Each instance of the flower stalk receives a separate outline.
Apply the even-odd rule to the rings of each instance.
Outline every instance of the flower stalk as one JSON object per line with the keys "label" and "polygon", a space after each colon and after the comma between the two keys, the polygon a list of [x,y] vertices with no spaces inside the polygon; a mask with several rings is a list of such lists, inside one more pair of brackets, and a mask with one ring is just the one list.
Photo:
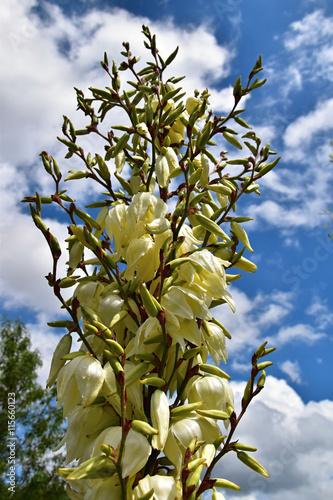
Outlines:
{"label": "flower stalk", "polygon": [[[122,62],[109,64],[107,53],[101,63],[110,84],[101,90],[91,86],[89,98],[76,88],[78,108],[90,120],[86,128],[77,130],[69,118],[64,117],[62,143],[67,149],[66,160],[74,156],[82,162],[85,170],[70,170],[65,182],[91,182],[105,190],[84,208],[67,195],[61,184],[62,174],[56,161],[45,152],[40,153],[44,169],[53,179],[56,190],[49,196],[34,195],[22,200],[30,203],[32,219],[46,240],[51,252],[53,268],[46,278],[70,319],[50,322],[50,326],[68,328],[55,352],[48,381],[50,385],[57,382],[59,406],[68,420],[67,432],[59,446],[66,445],[67,464],[77,460],[77,467],[61,468],[59,474],[66,480],[69,498],[82,498],[194,500],[211,488],[214,499],[219,497],[216,487],[239,489],[237,485],[226,479],[212,477],[215,465],[230,452],[236,453],[239,460],[254,471],[267,477],[265,469],[250,454],[256,449],[232,439],[251,401],[264,387],[267,369],[273,363],[260,359],[274,350],[263,344],[253,353],[251,375],[245,389],[240,412],[236,415],[229,374],[218,366],[228,360],[227,343],[232,337],[223,324],[223,308],[228,307],[234,312],[236,307],[227,287],[242,275],[227,275],[228,268],[236,267],[242,272],[255,272],[256,266],[242,255],[247,251],[254,252],[243,225],[252,218],[233,214],[239,197],[259,194],[257,181],[275,167],[279,159],[266,163],[272,152],[269,144],[264,147],[237,107],[242,98],[265,83],[253,79],[262,69],[261,57],[256,61],[245,88],[238,77],[234,87],[234,104],[226,118],[217,117],[210,108],[208,89],[186,97],[179,85],[183,77],[164,80],[164,73],[178,54],[178,46],[165,60],[158,51],[156,39],[147,26],[143,26],[144,43],[152,59],[142,68],[127,41],[123,43]],[[58,263],[63,251],[43,220],[43,206],[54,203],[68,219],[68,268],[65,276],[58,277]],[[80,144],[80,136],[97,134],[105,146],[98,153],[86,152]],[[113,108],[122,108],[127,122],[108,129]],[[72,351],[71,335],[77,334],[82,344]],[[236,158],[226,148],[238,151],[248,149],[245,157]],[[221,148],[220,159],[216,160],[210,148],[214,144]],[[124,89],[121,76],[127,72],[133,78]],[[63,295],[63,288],[73,292],[67,301]],[[212,317],[212,309],[219,308],[218,319]],[[229,430],[227,436],[221,431],[222,426]]]}

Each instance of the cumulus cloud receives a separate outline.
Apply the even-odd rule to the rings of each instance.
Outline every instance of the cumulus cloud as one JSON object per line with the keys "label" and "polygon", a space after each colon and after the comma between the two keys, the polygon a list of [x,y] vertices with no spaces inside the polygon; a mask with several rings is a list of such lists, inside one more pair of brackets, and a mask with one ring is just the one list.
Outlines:
{"label": "cumulus cloud", "polygon": [[[250,297],[238,289],[233,287],[231,292],[236,305],[236,314],[233,314],[227,306],[222,306],[218,308],[214,314],[230,332],[233,338],[228,348],[233,357],[237,357],[238,353],[247,354],[247,349],[257,348],[266,339],[262,340],[262,331],[267,335],[268,329],[280,324],[288,315],[292,309],[292,293],[275,290],[268,294],[259,291],[255,296]],[[244,361],[238,358],[236,361],[241,363]]]}
{"label": "cumulus cloud", "polygon": [[322,298],[318,295],[315,295],[312,302],[309,307],[305,311],[307,315],[312,316],[315,320],[318,327],[324,329],[333,323],[333,312],[328,305],[326,298]]}
{"label": "cumulus cloud", "polygon": [[295,325],[282,327],[277,333],[277,334],[270,338],[271,342],[274,342],[279,345],[283,345],[288,343],[299,342],[304,342],[305,344],[312,345],[319,340],[327,336],[324,333],[316,330],[315,328],[308,324],[299,323]]}
{"label": "cumulus cloud", "polygon": [[[119,61],[124,33],[133,47],[133,52],[145,61],[149,53],[143,46],[142,24],[149,24],[152,32],[156,32],[161,55],[166,57],[177,45],[181,45],[178,56],[174,62],[172,71],[176,76],[189,75],[183,83],[184,89],[192,93],[195,88],[201,90],[228,75],[233,52],[219,45],[210,26],[203,24],[192,30],[177,27],[172,19],[152,22],[144,16],[136,16],[122,9],[116,8],[103,12],[95,8],[80,16],[66,17],[57,6],[43,2],[43,21],[36,13],[37,0],[26,0],[22,2],[15,1],[3,8],[3,19],[2,42],[5,49],[1,53],[3,73],[3,112],[6,123],[3,133],[3,159],[12,163],[28,165],[32,163],[36,153],[55,145],[55,137],[59,133],[63,114],[74,116],[75,104],[73,86],[86,90],[91,85],[104,87],[109,84],[108,78],[99,65],[99,61],[106,50],[110,58]],[[211,105],[216,109],[224,110],[230,105],[229,91],[215,91]]]}
{"label": "cumulus cloud", "polygon": [[302,382],[302,378],[301,369],[299,365],[298,361],[294,361],[286,360],[278,365],[281,371],[287,375],[291,381],[297,384],[301,384]]}
{"label": "cumulus cloud", "polygon": [[317,104],[314,110],[305,115],[299,117],[285,129],[284,140],[286,147],[290,149],[289,155],[294,155],[294,151],[305,143],[308,144],[316,134],[332,129],[333,125],[331,118],[333,114],[333,99],[328,99]]}
{"label": "cumulus cloud", "polygon": [[[73,158],[67,164],[62,159],[66,151],[56,140],[56,135],[61,135],[62,114],[72,117],[76,128],[83,128],[86,124],[83,114],[75,113],[76,102],[73,85],[87,91],[88,86],[104,87],[109,84],[109,79],[98,63],[104,52],[108,52],[110,60],[114,59],[120,62],[123,36],[130,42],[134,53],[142,57],[143,65],[149,55],[143,45],[142,24],[149,24],[152,32],[156,32],[161,55],[166,57],[180,44],[180,49],[172,70],[175,76],[190,75],[181,85],[191,94],[195,88],[202,90],[208,86],[213,85],[211,104],[216,111],[229,109],[232,99],[232,88],[214,90],[214,85],[229,74],[233,52],[219,44],[210,25],[203,23],[195,29],[179,28],[171,18],[153,22],[143,16],[136,16],[121,8],[111,8],[104,12],[94,7],[81,15],[66,16],[59,7],[51,3],[34,0],[14,1],[2,8],[2,49],[1,54],[3,119],[6,124],[2,132],[1,165],[1,213],[5,214],[1,221],[2,255],[1,294],[5,308],[16,308],[24,306],[35,311],[55,312],[59,306],[43,277],[50,271],[51,259],[46,243],[31,221],[27,205],[20,207],[20,201],[24,196],[34,194],[36,189],[43,195],[49,195],[54,188],[50,177],[45,174],[37,155],[44,149],[56,157],[62,171],[83,167]],[[86,202],[97,187],[96,183],[70,181],[70,196]],[[80,143],[86,150],[103,154],[103,141],[97,136],[82,136]],[[66,224],[47,218],[46,223],[61,241],[67,237]],[[124,117],[115,109],[114,118],[115,123],[122,123]],[[65,263],[62,261],[60,271],[65,273]],[[54,217],[59,218],[59,211],[54,211]]]}
{"label": "cumulus cloud", "polygon": [[[215,472],[217,477],[225,477],[242,486],[242,491],[234,495],[228,490],[226,494],[229,500],[244,500],[250,498],[257,500],[277,500],[282,497],[286,500],[297,500],[301,498],[328,498],[332,488],[331,464],[333,459],[333,437],[331,431],[333,420],[333,402],[325,400],[317,402],[311,401],[305,404],[297,394],[285,381],[269,376],[264,389],[251,403],[234,437],[241,442],[254,446],[259,450],[253,455],[269,472],[270,478],[266,479],[247,468],[231,453],[222,459]],[[234,410],[238,413],[246,382],[232,383],[236,401]]]}
{"label": "cumulus cloud", "polygon": [[32,348],[38,350],[43,363],[42,365],[38,370],[38,381],[41,386],[46,388],[46,381],[48,377],[53,353],[62,336],[67,332],[67,330],[60,333],[62,329],[57,329],[47,326],[47,322],[51,320],[47,311],[44,313],[40,313],[36,316],[34,321],[26,324],[28,330],[30,334]]}
{"label": "cumulus cloud", "polygon": [[[325,207],[331,203],[330,188],[333,184],[333,171],[329,167],[329,157],[331,150],[329,139],[325,141],[321,140],[322,144],[318,146],[311,141],[313,137],[311,132],[306,131],[312,127],[310,119],[304,129],[304,134],[309,136],[307,143],[302,143],[299,147],[290,145],[282,154],[282,159],[274,171],[258,183],[262,186],[263,200],[249,205],[248,209],[254,218],[253,228],[260,229],[263,221],[271,226],[279,229],[284,232],[286,237],[292,236],[297,228],[312,228],[319,227],[323,222],[321,213]],[[308,162],[308,155],[311,148],[312,161]]]}
{"label": "cumulus cloud", "polygon": [[289,30],[283,35],[283,43],[286,50],[294,56],[297,70],[309,79],[317,78],[319,74],[323,78],[333,81],[333,58],[332,54],[333,36],[333,17],[326,17],[323,10],[316,10],[311,13],[305,15],[301,20],[291,23]]}
{"label": "cumulus cloud", "polygon": [[[323,10],[317,9],[291,24],[285,32],[277,38],[280,42],[280,52],[269,59],[267,71],[270,96],[266,102],[266,118],[262,127],[270,130],[270,139],[273,147],[283,157],[276,169],[260,182],[263,194],[261,202],[250,205],[249,209],[255,216],[257,229],[264,223],[277,228],[289,239],[299,227],[315,228],[319,226],[323,217],[319,215],[331,202],[330,192],[333,180],[333,171],[329,168],[330,143],[332,128],[333,101],[329,95],[329,86],[333,78],[333,38],[332,33],[333,17],[325,14]],[[303,103],[304,112],[297,117],[293,104],[295,100]],[[316,93],[310,91],[317,88]],[[282,138],[282,146],[278,145]]]}

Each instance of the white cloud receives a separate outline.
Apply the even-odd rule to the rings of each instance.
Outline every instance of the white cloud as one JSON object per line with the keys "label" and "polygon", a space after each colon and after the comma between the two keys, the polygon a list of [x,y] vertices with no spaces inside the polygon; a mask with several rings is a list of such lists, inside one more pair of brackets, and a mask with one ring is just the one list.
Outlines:
{"label": "white cloud", "polygon": [[[262,332],[266,332],[266,337],[268,329],[280,324],[292,310],[292,294],[289,292],[284,293],[276,290],[269,294],[259,292],[253,297],[248,296],[237,288],[231,287],[231,293],[236,305],[236,314],[233,314],[229,308],[225,305],[212,312],[232,334],[232,342],[228,345],[228,349],[234,359],[234,362],[241,363],[241,371],[244,371],[243,366],[243,359],[239,359],[240,353],[247,356],[248,350],[259,347],[260,344],[267,339],[262,337]],[[275,344],[269,346],[275,346]]]}
{"label": "white cloud", "polygon": [[[2,156],[11,163],[29,165],[41,150],[55,147],[55,137],[59,134],[62,121],[62,114],[73,116],[76,103],[73,86],[86,90],[90,85],[105,87],[109,80],[99,64],[105,50],[111,59],[119,61],[123,38],[131,42],[133,53],[142,56],[143,61],[147,61],[148,53],[143,46],[142,24],[149,24],[152,32],[156,32],[161,55],[165,57],[179,44],[180,50],[171,70],[176,76],[189,75],[182,84],[191,94],[195,88],[201,90],[228,75],[230,62],[234,54],[229,49],[219,46],[210,25],[203,24],[194,29],[178,28],[171,18],[153,22],[142,16],[135,16],[122,9],[112,9],[104,12],[94,9],[81,16],[65,17],[58,7],[44,2],[42,6],[47,16],[47,22],[43,22],[35,15],[31,15],[31,8],[37,4],[34,0],[14,1],[3,7],[3,20],[2,41],[4,49],[1,53],[3,114],[6,124],[3,134]],[[224,110],[230,104],[229,91],[214,91],[211,106]],[[65,40],[67,47],[65,55],[60,49]],[[81,119],[80,114],[75,113],[75,124]]]}
{"label": "white cloud", "polygon": [[320,296],[315,296],[312,302],[309,307],[305,311],[307,315],[313,316],[319,328],[324,329],[329,325],[333,324],[333,313],[330,309],[327,303],[327,299],[319,297]]}
{"label": "white cloud", "polygon": [[[261,229],[263,221],[271,226],[284,231],[286,238],[290,238],[297,228],[313,228],[320,227],[323,223],[323,216],[319,214],[331,203],[330,189],[333,184],[333,172],[329,164],[329,157],[331,150],[329,139],[316,147],[311,140],[310,132],[307,142],[295,147],[288,146],[282,154],[282,159],[275,169],[259,182],[263,196],[263,201],[250,204],[248,211],[254,219],[253,226],[257,229]],[[311,153],[311,162],[307,159]],[[307,126],[311,128],[310,119]],[[303,134],[307,134],[306,127]]]}
{"label": "white cloud", "polygon": [[[301,498],[328,498],[332,490],[331,464],[333,460],[333,436],[331,430],[333,422],[333,402],[325,400],[317,402],[311,401],[305,404],[292,388],[283,380],[268,376],[264,390],[251,403],[234,436],[241,442],[257,447],[258,451],[253,456],[270,472],[270,478],[266,479],[252,471],[238,461],[234,454],[230,453],[217,465],[214,475],[232,480],[242,487],[242,491],[234,495],[227,492],[229,500],[244,500],[250,498],[258,500],[277,500],[282,497],[286,500],[297,500]],[[239,412],[240,402],[246,382],[236,383],[231,382],[235,396],[235,411]]]}
{"label": "white cloud", "polygon": [[43,364],[38,370],[38,382],[42,387],[46,387],[46,381],[48,377],[53,353],[61,338],[67,331],[49,327],[46,322],[51,321],[47,312],[45,313],[39,313],[33,323],[27,323],[26,326],[30,334],[32,348],[38,350],[42,360]]}
{"label": "white cloud", "polygon": [[278,365],[281,371],[287,375],[293,383],[301,384],[302,380],[301,369],[298,361],[294,361],[286,360]]}
{"label": "white cloud", "polygon": [[[85,122],[80,113],[75,113],[76,102],[73,86],[86,89],[91,85],[104,88],[110,81],[98,63],[106,49],[110,59],[119,61],[122,40],[129,39],[134,54],[142,55],[143,65],[149,56],[143,45],[142,24],[149,24],[152,32],[156,32],[161,55],[167,57],[178,44],[180,49],[172,70],[174,75],[190,75],[181,85],[192,94],[194,89],[202,90],[227,76],[233,52],[218,44],[211,26],[203,23],[195,29],[178,28],[172,19],[152,22],[144,16],[135,16],[122,9],[111,9],[103,12],[95,8],[80,16],[66,17],[56,5],[43,2],[40,7],[47,21],[43,21],[31,10],[38,5],[36,0],[15,0],[2,8],[2,48],[1,54],[3,119],[7,126],[2,130],[1,212],[4,216],[1,221],[2,248],[1,293],[5,308],[27,307],[37,311],[53,313],[58,309],[58,304],[44,278],[51,268],[51,257],[45,241],[32,222],[27,205],[19,206],[19,200],[37,190],[43,195],[49,195],[54,188],[50,178],[44,171],[38,156],[43,149],[56,157],[63,173],[72,168],[83,168],[74,158],[69,161],[61,161],[66,149],[56,141],[56,136],[61,135],[62,113],[70,116],[77,128],[82,128]],[[84,202],[97,187],[96,183],[71,181],[66,187],[70,189],[70,195]],[[232,88],[217,90],[213,89],[211,103],[213,107],[224,110],[231,104]],[[103,143],[98,136],[81,137],[81,144],[93,153],[103,150]],[[67,236],[66,224],[47,219],[47,223],[62,242]],[[116,109],[113,123],[121,123],[123,118]],[[63,261],[60,269],[65,272],[65,266]],[[54,211],[54,217],[58,217],[59,211]]]}
{"label": "white cloud", "polygon": [[333,97],[332,99],[328,99],[318,103],[314,110],[305,115],[299,117],[286,128],[284,135],[284,142],[289,151],[289,156],[293,157],[298,148],[302,149],[302,145],[306,145],[306,149],[308,148],[313,138],[316,134],[321,133],[333,128],[333,124],[331,118],[333,115]]}
{"label": "white cloud", "polygon": [[[305,78],[311,80],[322,78],[333,81],[332,49],[333,43],[333,16],[329,17],[325,15],[323,10],[316,10],[311,13],[304,16],[301,20],[292,22],[288,30],[283,36],[284,47],[291,57],[292,55],[294,66],[290,65],[287,74],[298,73],[298,86],[302,87],[302,79]],[[290,89],[293,89],[291,84]]]}
{"label": "white cloud", "polygon": [[270,341],[276,344],[281,345],[294,342],[303,342],[309,345],[312,345],[319,340],[327,336],[323,333],[318,331],[309,324],[304,324],[300,323],[295,325],[282,327],[273,337],[270,337]]}

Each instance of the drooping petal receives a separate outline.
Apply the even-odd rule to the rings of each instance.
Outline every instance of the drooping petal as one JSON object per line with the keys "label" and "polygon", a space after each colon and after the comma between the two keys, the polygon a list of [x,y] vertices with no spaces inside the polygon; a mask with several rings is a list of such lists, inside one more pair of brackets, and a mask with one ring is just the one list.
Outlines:
{"label": "drooping petal", "polygon": [[91,356],[85,356],[80,358],[80,363],[79,363],[75,372],[75,375],[78,387],[80,393],[82,398],[82,405],[87,406],[91,404],[96,398],[103,384],[104,380],[104,374],[103,369],[100,362],[96,359]]}
{"label": "drooping petal", "polygon": [[151,476],[148,475],[141,479],[136,487],[133,492],[133,500],[138,500],[142,496],[147,493],[153,488],[154,489],[154,493],[153,500],[178,500],[182,498],[180,485],[177,483],[180,483],[173,478],[174,477],[157,475]]}
{"label": "drooping petal", "polygon": [[126,438],[125,447],[125,452],[124,452],[122,473],[124,478],[128,476],[132,476],[136,474],[147,462],[151,452],[151,447],[147,439],[142,435],[132,429],[131,428]]}
{"label": "drooping petal", "polygon": [[160,390],[155,390],[152,396],[151,401],[151,413],[152,425],[160,432],[152,437],[152,447],[159,450],[163,450],[166,441],[168,436],[170,415],[168,398],[164,392]]}

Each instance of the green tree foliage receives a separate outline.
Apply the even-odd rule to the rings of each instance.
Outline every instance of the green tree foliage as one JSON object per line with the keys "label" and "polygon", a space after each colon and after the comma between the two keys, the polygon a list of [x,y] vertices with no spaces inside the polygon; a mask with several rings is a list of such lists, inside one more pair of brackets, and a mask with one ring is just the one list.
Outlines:
{"label": "green tree foliage", "polygon": [[[63,459],[62,455],[55,455],[49,451],[58,444],[64,432],[62,414],[56,410],[54,400],[56,391],[43,389],[37,382],[37,370],[42,364],[39,352],[32,349],[29,332],[20,320],[13,321],[2,317],[0,325],[0,404],[1,408],[0,423],[0,498],[4,500],[8,498],[17,500],[54,499],[66,499],[63,482],[54,473]],[[8,490],[9,452],[7,445],[9,441],[8,420],[8,396],[11,392],[15,394],[15,461],[15,485],[14,492]]]}

